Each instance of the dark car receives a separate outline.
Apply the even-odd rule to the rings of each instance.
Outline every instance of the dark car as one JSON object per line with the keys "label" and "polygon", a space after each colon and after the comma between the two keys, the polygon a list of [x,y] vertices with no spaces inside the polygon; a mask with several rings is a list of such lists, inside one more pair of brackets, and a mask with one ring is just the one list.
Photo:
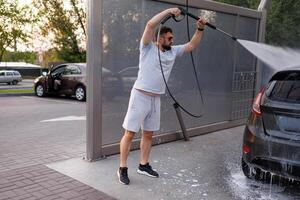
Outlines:
{"label": "dark car", "polygon": [[252,107],[252,111],[248,120],[244,131],[242,165],[242,169],[245,175],[249,178],[253,178],[259,180],[270,179],[271,175],[277,175],[277,177],[285,177],[300,180],[300,67],[296,67],[291,69],[278,72],[273,76],[266,87],[261,90],[254,100]]}
{"label": "dark car", "polygon": [[[124,93],[126,94],[130,94],[130,92],[138,76],[139,68],[138,66],[133,66],[125,68],[118,72],[118,74],[122,81],[122,88]],[[180,92],[178,91],[182,85],[181,81],[175,78],[177,77],[173,76],[170,76],[168,82],[167,81],[168,86],[172,93],[173,94]]]}
{"label": "dark car", "polygon": [[134,66],[132,67],[128,67],[118,72],[118,73],[122,80],[123,86],[123,92],[126,93],[130,93],[131,90],[137,78],[139,69],[138,66]]}
{"label": "dark car", "polygon": [[[74,95],[77,100],[82,101],[86,100],[86,87],[87,83],[86,76],[86,63],[69,63],[56,66],[51,68],[48,73],[46,73],[39,77],[34,80],[34,84],[35,94],[39,97],[45,96],[49,94],[54,95],[61,95],[72,96]],[[120,85],[121,85],[119,77],[115,75],[109,70],[105,68],[102,68],[102,83],[103,95],[106,97],[111,98],[118,93]]]}

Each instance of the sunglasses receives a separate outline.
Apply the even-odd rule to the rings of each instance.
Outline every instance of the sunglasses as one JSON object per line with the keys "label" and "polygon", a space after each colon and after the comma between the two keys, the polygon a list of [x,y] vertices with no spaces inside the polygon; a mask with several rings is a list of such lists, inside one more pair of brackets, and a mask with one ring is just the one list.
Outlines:
{"label": "sunglasses", "polygon": [[170,41],[173,40],[173,37],[172,36],[167,38],[169,42]]}

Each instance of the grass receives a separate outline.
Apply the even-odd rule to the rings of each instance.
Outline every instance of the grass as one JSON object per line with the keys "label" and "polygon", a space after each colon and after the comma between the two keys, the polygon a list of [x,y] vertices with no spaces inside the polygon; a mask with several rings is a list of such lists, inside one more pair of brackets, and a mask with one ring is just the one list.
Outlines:
{"label": "grass", "polygon": [[7,93],[34,93],[33,87],[32,89],[0,89],[0,94]]}

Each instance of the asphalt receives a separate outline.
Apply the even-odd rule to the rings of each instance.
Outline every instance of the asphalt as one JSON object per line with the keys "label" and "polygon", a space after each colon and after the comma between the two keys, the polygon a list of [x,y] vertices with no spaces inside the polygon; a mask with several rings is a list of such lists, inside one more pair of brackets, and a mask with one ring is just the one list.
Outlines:
{"label": "asphalt", "polygon": [[[34,84],[33,81],[35,80],[31,79],[23,79],[21,83],[20,81],[17,85],[8,85],[4,83],[0,83],[0,91],[3,90],[7,90],[22,89],[32,89]],[[15,92],[17,93],[12,92],[6,93],[0,93],[0,97],[11,96],[32,96],[36,95],[32,92],[33,93]]]}

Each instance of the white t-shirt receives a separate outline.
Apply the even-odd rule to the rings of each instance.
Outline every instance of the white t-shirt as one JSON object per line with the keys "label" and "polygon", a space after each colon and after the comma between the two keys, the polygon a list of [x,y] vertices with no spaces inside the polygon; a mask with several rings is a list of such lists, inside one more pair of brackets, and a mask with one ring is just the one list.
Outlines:
{"label": "white t-shirt", "polygon": [[[138,76],[133,87],[139,89],[149,92],[157,94],[165,94],[165,83],[164,83],[160,65],[159,63],[158,50],[157,46],[152,42],[145,46],[141,41],[140,45],[139,68]],[[166,81],[168,81],[169,77],[175,61],[176,57],[183,55],[185,49],[185,45],[175,45],[168,51],[164,52],[160,51],[161,62]]]}

